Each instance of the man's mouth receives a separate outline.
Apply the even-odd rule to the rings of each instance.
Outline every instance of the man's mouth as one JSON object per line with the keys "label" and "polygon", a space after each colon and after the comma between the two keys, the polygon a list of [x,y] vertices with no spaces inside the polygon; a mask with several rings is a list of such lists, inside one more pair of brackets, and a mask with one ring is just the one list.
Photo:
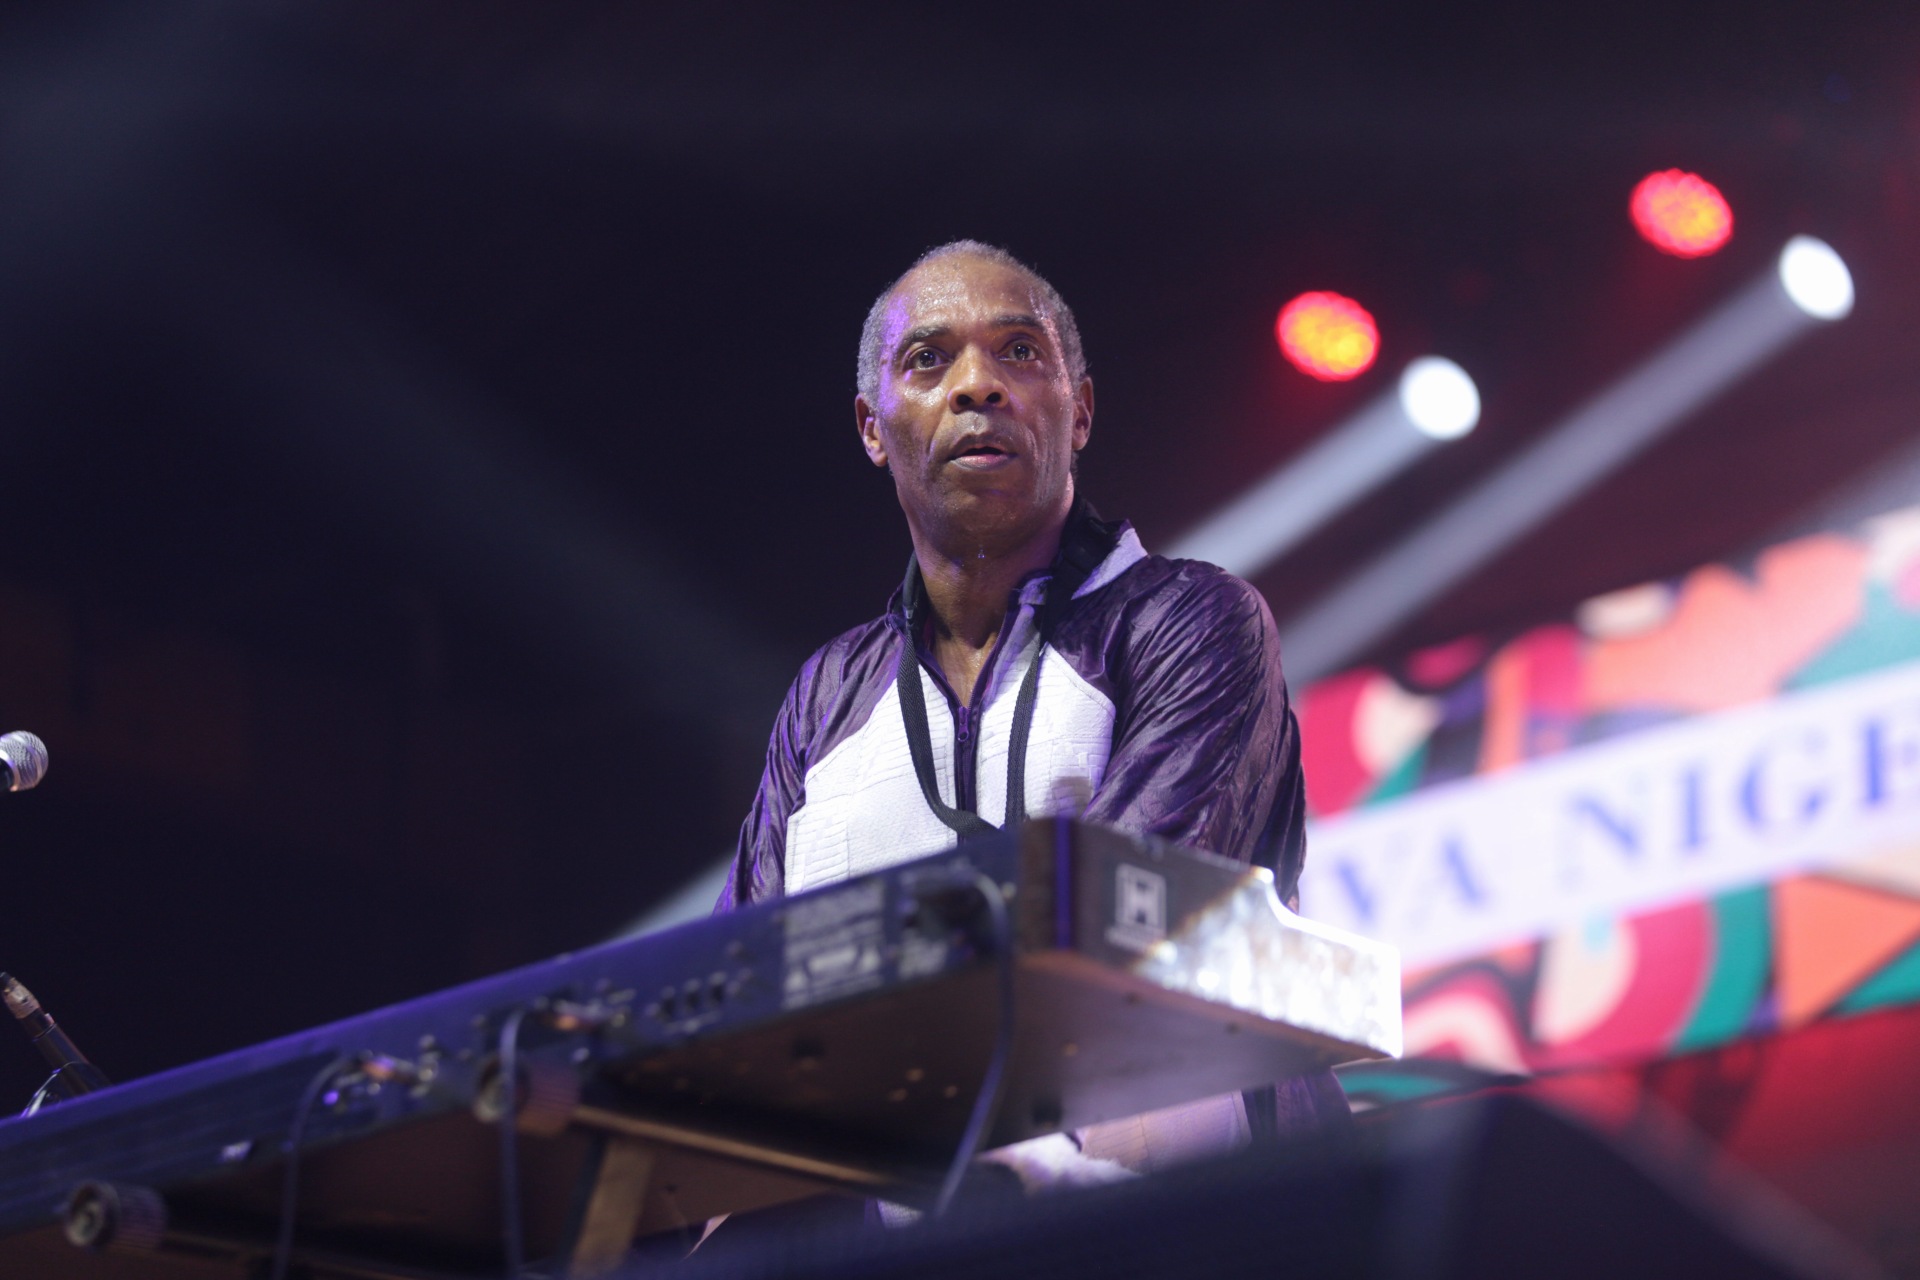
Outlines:
{"label": "man's mouth", "polygon": [[964,445],[952,454],[950,460],[953,464],[964,469],[978,471],[993,470],[1011,463],[1016,455],[999,445],[987,442]]}

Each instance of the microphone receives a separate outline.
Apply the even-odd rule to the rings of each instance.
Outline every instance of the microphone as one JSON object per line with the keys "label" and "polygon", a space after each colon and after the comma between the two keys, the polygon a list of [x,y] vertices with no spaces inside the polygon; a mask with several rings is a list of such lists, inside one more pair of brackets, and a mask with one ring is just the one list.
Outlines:
{"label": "microphone", "polygon": [[39,1004],[36,998],[12,975],[0,971],[0,999],[17,1020],[41,1055],[55,1071],[48,1087],[70,1098],[107,1086],[108,1080],[78,1049]]}
{"label": "microphone", "polygon": [[37,785],[44,777],[48,767],[48,753],[44,742],[34,734],[24,731],[13,731],[0,736],[0,779],[4,779],[6,791],[24,791]]}

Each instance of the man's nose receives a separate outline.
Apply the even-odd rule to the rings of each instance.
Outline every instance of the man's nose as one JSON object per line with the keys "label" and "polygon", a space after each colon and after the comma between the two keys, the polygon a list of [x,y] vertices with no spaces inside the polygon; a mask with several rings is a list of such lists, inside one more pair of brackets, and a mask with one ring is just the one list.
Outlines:
{"label": "man's nose", "polygon": [[969,348],[957,360],[949,382],[949,410],[957,412],[1005,404],[1007,392],[998,363],[987,353]]}

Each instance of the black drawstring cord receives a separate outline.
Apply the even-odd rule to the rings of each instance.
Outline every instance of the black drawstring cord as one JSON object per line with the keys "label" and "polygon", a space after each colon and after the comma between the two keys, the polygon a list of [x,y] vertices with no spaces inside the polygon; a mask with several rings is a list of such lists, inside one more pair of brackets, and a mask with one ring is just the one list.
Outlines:
{"label": "black drawstring cord", "polygon": [[1039,642],[1016,697],[1009,752],[1005,827],[997,828],[976,813],[948,805],[939,793],[919,662],[917,634],[923,589],[916,558],[910,556],[901,596],[904,621],[896,682],[914,770],[929,809],[962,838],[1015,828],[1027,815],[1024,791],[1027,749],[1037,701],[1039,671],[1047,647],[1069,602],[1118,543],[1118,528],[1101,522],[1083,498],[1077,500],[1062,534],[1060,551],[1035,621]]}

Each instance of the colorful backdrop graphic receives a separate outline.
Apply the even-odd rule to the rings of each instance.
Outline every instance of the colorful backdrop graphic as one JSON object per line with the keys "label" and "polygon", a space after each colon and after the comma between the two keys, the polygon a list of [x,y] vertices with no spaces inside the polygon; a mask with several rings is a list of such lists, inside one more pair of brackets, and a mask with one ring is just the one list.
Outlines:
{"label": "colorful backdrop graphic", "polygon": [[[1584,745],[1920,659],[1920,507],[1882,516],[1853,531],[1805,537],[1767,549],[1746,566],[1708,565],[1675,582],[1651,584],[1588,601],[1572,620],[1542,626],[1499,644],[1474,637],[1412,655],[1391,671],[1362,668],[1307,688],[1300,700],[1310,811],[1314,819],[1380,804],[1442,782],[1469,780]],[[1449,1075],[1440,1062],[1504,1075],[1672,1055],[1821,1019],[1920,1000],[1920,847],[1893,847],[1840,864],[1643,913],[1595,920],[1499,951],[1405,975],[1407,1054],[1428,1060],[1427,1080],[1437,1088]],[[1378,1079],[1382,1095],[1421,1091],[1404,1069],[1398,1081]],[[1348,1085],[1367,1092],[1364,1073]]]}

